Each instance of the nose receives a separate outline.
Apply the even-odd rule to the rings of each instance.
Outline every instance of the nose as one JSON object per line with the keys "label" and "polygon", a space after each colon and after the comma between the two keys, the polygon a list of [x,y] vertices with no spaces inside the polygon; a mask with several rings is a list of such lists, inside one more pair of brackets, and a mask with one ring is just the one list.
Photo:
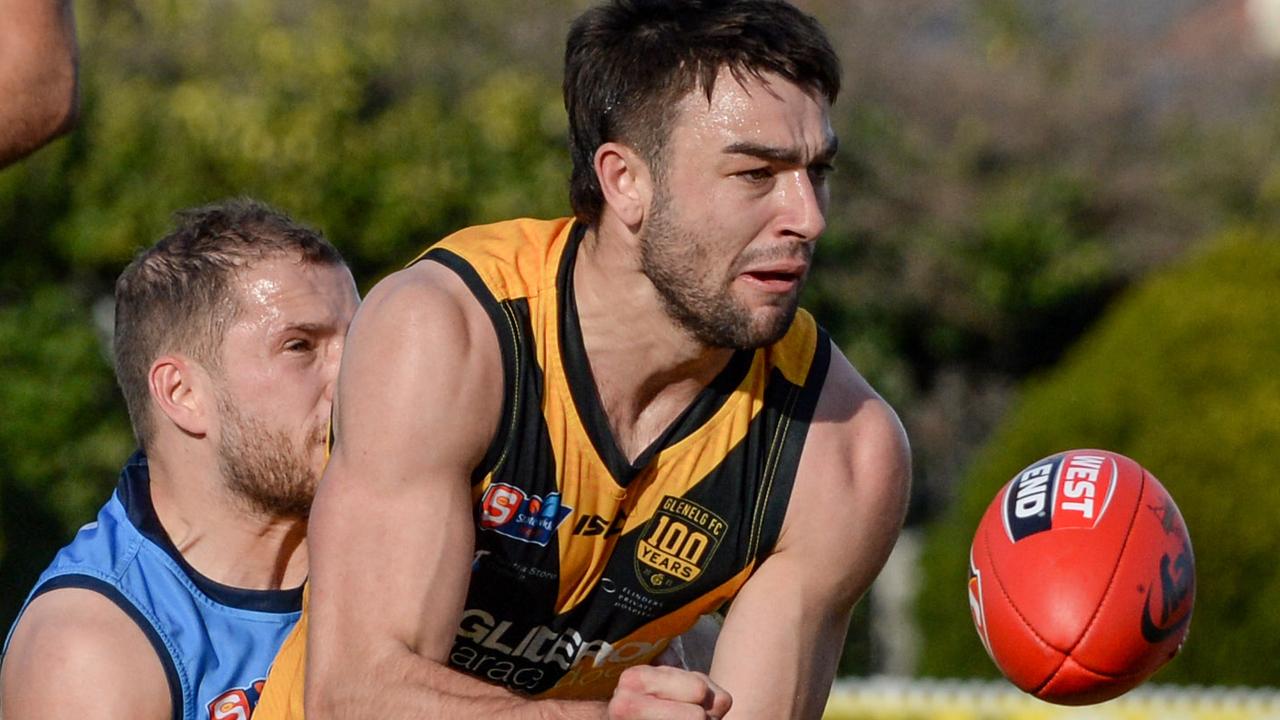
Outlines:
{"label": "nose", "polygon": [[813,241],[825,230],[826,224],[825,216],[827,193],[825,182],[821,179],[815,180],[805,167],[788,172],[788,182],[782,183],[782,232],[787,235],[808,241]]}

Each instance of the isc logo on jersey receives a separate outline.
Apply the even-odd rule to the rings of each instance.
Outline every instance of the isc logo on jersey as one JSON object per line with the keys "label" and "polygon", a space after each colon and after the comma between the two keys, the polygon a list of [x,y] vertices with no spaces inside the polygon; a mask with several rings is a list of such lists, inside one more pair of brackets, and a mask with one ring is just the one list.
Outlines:
{"label": "isc logo on jersey", "polygon": [[1118,467],[1113,459],[1084,452],[1053,456],[1027,468],[1009,483],[1005,491],[1003,520],[1006,532],[1011,542],[1054,528],[1093,528],[1105,512],[1114,491]]}
{"label": "isc logo on jersey", "polygon": [[493,483],[485,492],[481,500],[479,524],[481,529],[494,531],[507,537],[545,547],[556,530],[573,510],[570,506],[560,504],[560,493],[551,492],[545,498],[527,493],[520,488],[504,483]]}
{"label": "isc logo on jersey", "polygon": [[259,679],[247,688],[228,690],[207,704],[210,720],[249,720],[258,702],[265,679]]}
{"label": "isc logo on jersey", "polygon": [[723,519],[699,505],[684,498],[668,495],[663,498],[655,515],[648,521],[637,544],[635,563],[637,575],[644,589],[655,594],[674,591],[696,580],[705,568],[718,547],[727,527]]}

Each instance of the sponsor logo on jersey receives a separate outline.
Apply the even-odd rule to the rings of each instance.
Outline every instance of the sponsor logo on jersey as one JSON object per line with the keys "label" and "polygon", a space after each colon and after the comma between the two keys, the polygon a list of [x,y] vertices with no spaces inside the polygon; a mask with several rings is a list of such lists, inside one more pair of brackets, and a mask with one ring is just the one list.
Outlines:
{"label": "sponsor logo on jersey", "polygon": [[986,622],[983,602],[981,574],[973,560],[971,547],[969,562],[969,579],[968,584],[969,602],[974,624],[982,643],[988,654],[992,655]]}
{"label": "sponsor logo on jersey", "polygon": [[457,668],[525,692],[540,692],[571,671],[578,673],[590,668],[612,668],[614,677],[626,667],[649,662],[666,647],[667,638],[651,642],[639,640],[615,643],[600,639],[586,639],[580,631],[572,628],[556,629],[541,625],[519,630],[512,621],[499,619],[484,610],[468,609],[463,614],[449,661]]}
{"label": "sponsor logo on jersey", "polygon": [[657,599],[646,593],[618,583],[607,577],[602,577],[599,581],[599,589],[612,600],[614,607],[629,613],[642,617],[651,618],[663,613],[668,603]]}
{"label": "sponsor logo on jersey", "polygon": [[555,532],[572,511],[572,507],[561,504],[559,492],[551,492],[545,497],[526,493],[523,489],[504,483],[493,483],[485,492],[480,503],[479,527],[483,530],[490,530],[513,539],[546,547]]}
{"label": "sponsor logo on jersey", "polygon": [[642,530],[635,557],[635,567],[641,586],[647,591],[654,593],[671,592],[687,585],[699,577],[718,547],[727,527],[723,519],[705,508],[684,498],[668,495],[661,500],[657,511]]}
{"label": "sponsor logo on jersey", "polygon": [[265,682],[265,678],[256,681],[246,688],[228,690],[207,704],[210,720],[249,720],[259,700],[262,688]]}
{"label": "sponsor logo on jersey", "polygon": [[611,519],[602,516],[591,514],[582,515],[575,524],[573,530],[573,536],[601,536],[610,537],[621,533],[628,516],[623,511],[619,511],[617,515]]}
{"label": "sponsor logo on jersey", "polygon": [[1096,526],[1108,507],[1115,489],[1118,466],[1112,458],[1087,453],[1069,453],[1048,458],[1025,469],[1006,487],[1003,508],[1004,526],[1011,543],[1053,528],[1090,528]]}

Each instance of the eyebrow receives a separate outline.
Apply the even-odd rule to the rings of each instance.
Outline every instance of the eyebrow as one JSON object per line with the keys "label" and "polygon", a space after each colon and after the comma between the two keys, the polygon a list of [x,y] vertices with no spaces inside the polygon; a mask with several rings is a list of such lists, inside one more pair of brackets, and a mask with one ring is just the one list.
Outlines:
{"label": "eyebrow", "polygon": [[286,334],[292,332],[301,332],[309,334],[320,334],[333,330],[333,324],[320,322],[297,322],[290,323],[279,329],[275,334]]}
{"label": "eyebrow", "polygon": [[[740,141],[727,146],[722,150],[726,154],[739,154],[779,163],[796,165],[802,163],[803,157],[799,150],[792,148],[784,148],[769,146],[747,141]],[[809,162],[828,162],[834,157],[838,149],[838,138],[832,136],[819,154]]]}

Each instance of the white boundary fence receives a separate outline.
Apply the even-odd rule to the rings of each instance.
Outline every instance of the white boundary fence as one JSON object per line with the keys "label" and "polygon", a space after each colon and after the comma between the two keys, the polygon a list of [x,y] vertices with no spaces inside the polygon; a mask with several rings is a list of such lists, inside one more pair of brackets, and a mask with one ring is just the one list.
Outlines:
{"label": "white boundary fence", "polygon": [[838,680],[832,692],[823,720],[1280,720],[1280,690],[1160,685],[1142,686],[1115,700],[1091,706],[1061,707],[1039,701],[1003,681],[937,680],[916,680],[892,677]]}

